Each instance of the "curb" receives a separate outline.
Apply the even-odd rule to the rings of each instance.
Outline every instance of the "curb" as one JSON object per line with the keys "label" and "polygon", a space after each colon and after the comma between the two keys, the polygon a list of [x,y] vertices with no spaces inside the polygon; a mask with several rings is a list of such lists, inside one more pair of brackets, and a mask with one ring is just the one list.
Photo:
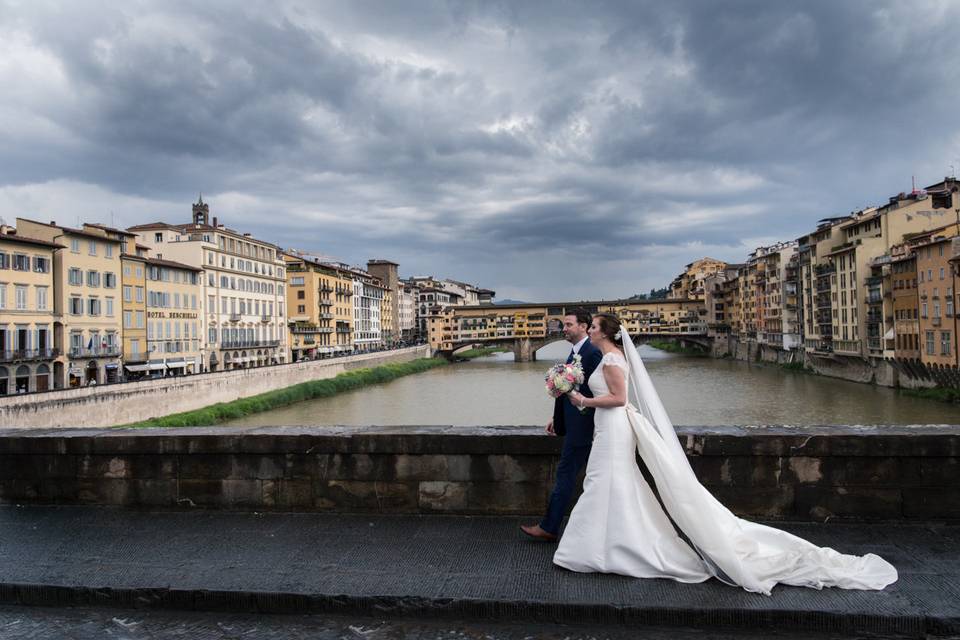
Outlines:
{"label": "curb", "polygon": [[847,633],[920,637],[960,635],[960,618],[934,615],[889,615],[865,613],[851,614],[803,610],[762,610],[707,608],[680,608],[657,605],[629,607],[534,601],[518,601],[391,596],[374,596],[164,588],[119,588],[10,583],[0,583],[0,604],[59,607],[80,606],[280,614],[338,614],[414,618],[496,620],[504,622],[538,622],[627,626],[700,627],[713,630],[738,628]]}

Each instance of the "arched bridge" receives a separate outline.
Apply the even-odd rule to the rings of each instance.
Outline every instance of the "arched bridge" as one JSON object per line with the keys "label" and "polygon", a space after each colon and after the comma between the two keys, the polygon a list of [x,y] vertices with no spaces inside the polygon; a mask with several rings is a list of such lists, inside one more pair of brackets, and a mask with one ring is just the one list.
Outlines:
{"label": "arched bridge", "polygon": [[[435,353],[451,360],[456,359],[456,352],[476,347],[486,347],[499,346],[506,347],[513,353],[515,362],[528,362],[537,360],[536,353],[542,348],[555,342],[566,341],[562,332],[555,332],[546,336],[534,337],[512,337],[506,336],[495,338],[488,338],[455,342],[452,349],[438,349]],[[708,352],[712,346],[713,339],[705,335],[665,333],[643,333],[630,336],[636,346],[652,342],[669,342],[685,348],[697,348]]]}

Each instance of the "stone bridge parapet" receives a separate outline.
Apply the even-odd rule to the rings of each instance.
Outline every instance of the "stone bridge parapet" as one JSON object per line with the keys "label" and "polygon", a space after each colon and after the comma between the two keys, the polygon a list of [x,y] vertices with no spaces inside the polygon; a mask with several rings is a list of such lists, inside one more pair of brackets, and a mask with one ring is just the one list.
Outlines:
{"label": "stone bridge parapet", "polygon": [[[129,507],[348,512],[361,513],[538,514],[545,508],[562,441],[542,434],[540,427],[317,427],[242,428],[0,430],[0,504],[84,504]],[[678,435],[699,478],[717,498],[740,515],[766,519],[823,521],[829,519],[910,521],[960,521],[960,426],[921,425],[897,427],[828,426],[818,427],[679,427]]]}

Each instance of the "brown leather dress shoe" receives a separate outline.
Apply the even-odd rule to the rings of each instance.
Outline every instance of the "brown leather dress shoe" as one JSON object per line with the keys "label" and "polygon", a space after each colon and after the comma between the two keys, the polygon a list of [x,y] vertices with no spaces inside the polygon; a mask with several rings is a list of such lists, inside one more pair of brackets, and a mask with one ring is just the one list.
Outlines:
{"label": "brown leather dress shoe", "polygon": [[538,525],[521,525],[520,527],[521,531],[532,538],[547,542],[554,542],[557,540],[557,536],[544,530]]}

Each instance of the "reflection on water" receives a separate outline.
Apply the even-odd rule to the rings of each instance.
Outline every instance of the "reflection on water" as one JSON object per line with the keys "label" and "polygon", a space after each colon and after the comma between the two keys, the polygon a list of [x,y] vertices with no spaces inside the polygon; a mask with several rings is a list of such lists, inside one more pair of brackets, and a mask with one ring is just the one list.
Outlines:
{"label": "reflection on water", "polygon": [[[773,365],[759,365],[737,361],[678,356],[643,346],[639,349],[673,422],[678,425],[847,424],[958,423],[956,406],[904,396],[895,390],[783,370]],[[571,347],[565,343],[555,343],[538,352],[539,362],[514,363],[512,354],[503,354],[436,369],[321,400],[311,401],[233,421],[231,425],[313,425],[332,424],[355,425],[526,425],[546,423],[552,412],[552,402],[543,389],[543,373],[555,361],[565,359]]]}

